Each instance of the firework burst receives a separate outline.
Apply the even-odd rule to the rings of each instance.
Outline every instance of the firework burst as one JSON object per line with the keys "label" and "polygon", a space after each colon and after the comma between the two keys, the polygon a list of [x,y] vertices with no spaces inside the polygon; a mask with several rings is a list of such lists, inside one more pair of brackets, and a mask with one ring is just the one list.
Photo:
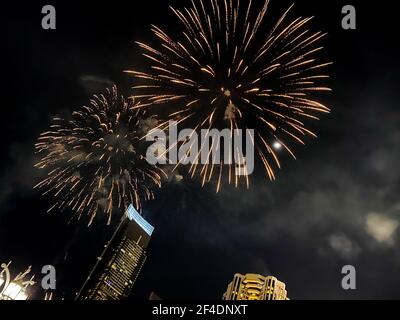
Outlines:
{"label": "firework burst", "polygon": [[137,108],[141,104],[132,100],[126,100],[118,94],[116,86],[107,90],[105,95],[93,96],[89,105],[84,107],[79,111],[72,113],[71,119],[54,118],[54,123],[51,127],[51,131],[41,134],[36,145],[37,153],[41,155],[41,160],[34,166],[41,169],[47,170],[47,177],[34,187],[46,190],[43,194],[52,194],[57,201],[49,210],[55,209],[63,211],[66,207],[72,209],[79,217],[85,212],[90,215],[90,224],[99,211],[107,214],[110,224],[112,214],[115,209],[125,210],[132,203],[140,211],[142,201],[153,198],[152,187],[161,186],[163,171],[156,167],[149,165],[142,155],[138,147],[143,133],[142,123],[146,123],[144,116],[145,111]]}
{"label": "firework burst", "polygon": [[[275,179],[275,169],[281,167],[279,153],[274,145],[278,145],[295,159],[294,151],[290,148],[292,142],[305,144],[305,136],[317,137],[307,126],[307,121],[318,120],[319,113],[329,113],[330,109],[318,101],[320,93],[331,90],[324,84],[329,77],[323,70],[332,63],[319,61],[318,56],[323,47],[319,44],[326,34],[319,32],[313,32],[308,28],[312,17],[289,18],[293,5],[274,23],[268,24],[266,17],[269,1],[264,1],[262,8],[257,8],[252,1],[230,0],[203,0],[192,1],[190,7],[179,10],[170,8],[179,21],[181,31],[172,35],[154,25],[152,29],[158,44],[151,46],[142,42],[138,43],[149,63],[147,71],[128,70],[135,78],[138,83],[133,87],[134,95],[147,100],[141,107],[164,105],[166,110],[174,109],[168,113],[168,118],[195,129],[229,128],[233,137],[235,129],[255,129],[255,136],[252,142],[257,155],[271,180]],[[211,164],[200,167],[194,163],[189,170],[193,177],[198,171],[204,183],[210,181],[214,175],[218,178],[217,192],[220,188],[223,166],[217,169]],[[229,165],[229,182],[238,185],[238,178],[231,173],[235,166]],[[159,128],[165,128],[166,123],[161,123]],[[238,153],[238,158],[244,156]]]}

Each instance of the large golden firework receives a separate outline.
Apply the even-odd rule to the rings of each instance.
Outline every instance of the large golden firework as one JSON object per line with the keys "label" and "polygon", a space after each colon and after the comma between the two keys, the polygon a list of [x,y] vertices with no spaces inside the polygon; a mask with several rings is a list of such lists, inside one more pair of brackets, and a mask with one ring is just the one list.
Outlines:
{"label": "large golden firework", "polygon": [[[137,42],[150,65],[147,71],[127,70],[135,77],[134,96],[146,99],[142,107],[163,105],[168,112],[168,120],[175,120],[186,128],[192,128],[196,130],[216,128],[229,128],[233,137],[235,129],[255,129],[254,148],[270,179],[275,180],[275,169],[281,167],[278,148],[296,158],[289,144],[293,141],[304,145],[306,136],[317,137],[307,126],[306,121],[319,120],[318,113],[329,113],[330,109],[318,101],[320,93],[331,90],[324,84],[329,77],[324,70],[331,63],[320,61],[321,40],[327,35],[321,32],[314,32],[309,29],[311,17],[289,18],[293,5],[274,23],[266,17],[269,0],[260,8],[255,6],[252,0],[202,0],[191,2],[191,7],[180,9],[170,8],[181,24],[172,34],[156,26],[151,27],[158,43],[153,45]],[[189,170],[192,176],[199,172],[204,183],[210,181],[215,174],[218,178],[217,192],[220,188],[223,166],[218,169],[211,162],[201,167],[193,163]],[[238,186],[238,178],[231,173],[235,166],[229,165],[229,183],[233,182]],[[166,128],[166,122],[160,124],[159,128]]]}
{"label": "large golden firework", "polygon": [[81,111],[73,112],[71,119],[55,118],[50,131],[41,134],[36,145],[36,150],[43,157],[35,166],[48,172],[47,177],[34,187],[45,189],[44,194],[51,194],[55,197],[56,201],[49,211],[53,209],[62,210],[70,207],[79,217],[85,212],[91,216],[90,224],[99,211],[106,213],[110,223],[112,214],[116,209],[125,210],[131,203],[140,211],[142,201],[153,198],[152,187],[161,186],[163,171],[156,167],[149,165],[138,148],[143,133],[145,121],[145,111],[138,109],[140,103],[133,100],[126,100],[118,94],[115,86],[104,95],[94,96],[88,106],[83,107]]}

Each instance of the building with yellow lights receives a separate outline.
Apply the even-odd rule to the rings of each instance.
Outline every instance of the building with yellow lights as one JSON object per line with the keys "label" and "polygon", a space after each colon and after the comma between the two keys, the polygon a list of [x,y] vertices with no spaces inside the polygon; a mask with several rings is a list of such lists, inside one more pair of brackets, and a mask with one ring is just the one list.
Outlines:
{"label": "building with yellow lights", "polygon": [[287,296],[286,285],[273,276],[264,276],[256,274],[248,274],[244,275],[240,274],[235,274],[233,281],[228,286],[227,290],[223,296],[223,300],[289,300]]}
{"label": "building with yellow lights", "polygon": [[131,205],[128,210],[125,218],[121,222],[114,234],[112,238],[107,244],[105,248],[80,291],[76,296],[76,300],[121,300],[128,297],[141,270],[146,258],[146,249],[150,240],[154,229]]}

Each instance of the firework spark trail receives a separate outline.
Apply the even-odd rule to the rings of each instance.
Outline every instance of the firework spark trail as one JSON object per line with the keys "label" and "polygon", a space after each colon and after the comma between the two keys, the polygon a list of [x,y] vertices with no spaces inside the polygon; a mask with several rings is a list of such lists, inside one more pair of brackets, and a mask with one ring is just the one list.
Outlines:
{"label": "firework spark trail", "polygon": [[141,104],[132,100],[126,100],[118,94],[115,86],[104,95],[94,96],[88,106],[84,106],[81,111],[73,112],[70,120],[55,118],[50,131],[41,134],[36,145],[37,153],[41,155],[41,160],[34,166],[48,171],[47,177],[34,187],[45,190],[43,194],[51,194],[55,197],[56,201],[49,211],[53,209],[62,210],[70,207],[79,217],[85,212],[89,214],[91,223],[99,211],[108,214],[108,224],[115,209],[126,210],[131,202],[139,211],[143,200],[153,199],[152,187],[160,187],[164,172],[159,168],[149,165],[138,149],[140,139],[146,129],[140,127],[146,122],[144,116],[146,112],[137,107]]}
{"label": "firework spark trail", "polygon": [[[295,159],[290,143],[294,142],[304,145],[306,136],[317,137],[314,133],[306,127],[306,121],[319,120],[318,113],[329,113],[330,109],[318,101],[317,95],[330,90],[324,83],[329,77],[323,70],[332,63],[319,62],[318,55],[323,49],[319,42],[327,35],[320,32],[312,32],[309,28],[311,17],[288,19],[294,5],[287,9],[272,27],[265,31],[266,16],[270,0],[266,0],[261,8],[256,8],[251,0],[247,2],[247,7],[242,0],[192,0],[190,8],[180,9],[170,8],[182,25],[181,32],[173,38],[160,28],[153,25],[151,29],[159,43],[156,48],[141,42],[137,42],[150,64],[149,72],[131,70],[126,72],[133,75],[139,84],[133,87],[135,96],[147,99],[142,108],[157,105],[174,106],[174,111],[168,115],[171,120],[185,119],[184,126],[198,129],[217,128],[230,128],[232,138],[236,129],[255,129],[254,146],[270,180],[275,180],[274,170],[281,167],[279,156],[272,146],[277,143]],[[190,170],[192,177],[199,170],[203,183],[211,181],[213,174],[218,175],[217,192],[221,188],[222,168],[215,170],[207,165],[200,169],[194,164]],[[229,165],[229,183],[238,184],[237,178],[232,180],[233,165]],[[244,156],[236,150],[232,150],[231,157],[236,153],[240,163]]]}

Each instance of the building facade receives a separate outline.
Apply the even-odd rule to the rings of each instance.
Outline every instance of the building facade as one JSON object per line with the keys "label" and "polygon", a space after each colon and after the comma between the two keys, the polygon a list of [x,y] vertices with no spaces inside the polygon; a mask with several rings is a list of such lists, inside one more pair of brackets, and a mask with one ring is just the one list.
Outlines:
{"label": "building facade", "polygon": [[226,291],[223,296],[223,300],[289,300],[287,296],[286,285],[275,277],[269,276],[265,277],[257,274],[248,274],[244,275],[240,274],[235,274],[233,281],[228,286]]}
{"label": "building facade", "polygon": [[122,219],[117,229],[105,248],[82,288],[77,296],[76,300],[120,300],[128,297],[130,293],[146,259],[146,249],[150,240],[154,229],[131,205],[128,209],[126,217]]}

